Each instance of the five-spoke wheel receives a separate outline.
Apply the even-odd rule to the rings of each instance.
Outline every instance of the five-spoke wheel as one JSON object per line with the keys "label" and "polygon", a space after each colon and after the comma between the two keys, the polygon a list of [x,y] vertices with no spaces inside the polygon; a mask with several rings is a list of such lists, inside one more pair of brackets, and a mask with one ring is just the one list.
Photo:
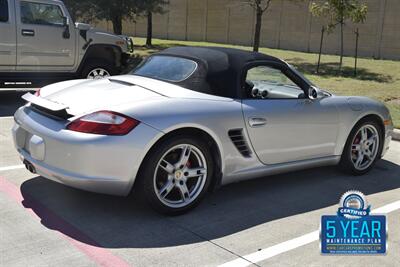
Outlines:
{"label": "five-spoke wheel", "polygon": [[374,121],[364,120],[359,122],[356,126],[352,131],[347,141],[346,146],[342,155],[341,164],[342,168],[354,174],[359,175],[363,174],[369,171],[379,157],[379,155],[381,148],[381,127]]}
{"label": "five-spoke wheel", "polygon": [[207,176],[207,163],[204,155],[198,148],[190,144],[180,144],[171,148],[163,155],[158,163],[153,179],[154,183],[154,188],[158,197],[161,202],[170,207],[175,208],[183,207],[196,199],[204,187]]}
{"label": "five-spoke wheel", "polygon": [[372,125],[363,125],[358,131],[354,137],[352,142],[351,151],[351,158],[355,168],[358,170],[363,170],[368,168],[374,161],[377,155],[378,150],[379,146],[379,134],[377,129]]}
{"label": "five-spoke wheel", "polygon": [[145,195],[146,198],[155,209],[164,213],[175,215],[185,212],[197,205],[203,196],[209,186],[213,173],[213,164],[212,157],[209,150],[209,146],[204,141],[187,136],[169,138],[160,143],[155,146],[146,159],[146,163],[141,170],[141,178]]}

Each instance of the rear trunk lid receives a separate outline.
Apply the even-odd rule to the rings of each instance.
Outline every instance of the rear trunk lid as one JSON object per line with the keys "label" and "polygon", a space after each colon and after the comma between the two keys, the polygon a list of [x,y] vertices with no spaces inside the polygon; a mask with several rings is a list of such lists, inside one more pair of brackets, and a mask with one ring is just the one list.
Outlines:
{"label": "rear trunk lid", "polygon": [[42,89],[40,97],[31,96],[23,98],[32,103],[43,112],[62,114],[64,118],[68,114],[74,116],[101,109],[108,109],[117,105],[141,103],[162,98],[186,98],[207,100],[220,101],[232,101],[232,99],[202,93],[191,90],[169,83],[149,78],[132,75],[123,75],[97,80],[69,81],[51,85]]}
{"label": "rear trunk lid", "polygon": [[28,97],[24,97],[24,99],[39,107],[54,111],[58,111],[65,109],[68,114],[73,115],[78,115],[98,109],[105,109],[112,106],[128,103],[140,102],[156,98],[165,97],[160,94],[135,84],[110,78],[111,79],[106,79],[85,81],[66,88],[58,88],[50,86],[48,89],[44,88],[41,93],[42,96],[35,99],[32,95]]}

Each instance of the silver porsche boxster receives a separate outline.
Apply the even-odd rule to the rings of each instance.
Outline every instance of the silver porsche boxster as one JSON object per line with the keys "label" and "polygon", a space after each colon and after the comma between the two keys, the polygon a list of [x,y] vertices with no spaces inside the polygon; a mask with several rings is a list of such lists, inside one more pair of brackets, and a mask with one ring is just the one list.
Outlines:
{"label": "silver porsche boxster", "polygon": [[316,87],[293,67],[279,59],[258,53],[225,48],[197,47],[174,47],[150,56],[129,74],[96,80],[73,80],[46,86],[34,95],[29,93],[22,97],[28,102],[15,113],[15,124],[12,130],[16,147],[28,170],[50,179],[73,187],[95,192],[118,195],[128,195],[133,189],[144,196],[156,210],[169,214],[180,214],[196,206],[208,191],[231,182],[312,167],[338,164],[344,170],[357,175],[365,174],[388,149],[393,128],[389,111],[383,104],[365,97],[336,96]]}

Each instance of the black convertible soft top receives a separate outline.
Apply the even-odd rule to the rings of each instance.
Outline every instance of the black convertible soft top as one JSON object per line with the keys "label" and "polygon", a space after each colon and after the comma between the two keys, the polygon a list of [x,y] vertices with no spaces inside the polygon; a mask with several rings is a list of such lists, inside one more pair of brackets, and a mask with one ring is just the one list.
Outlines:
{"label": "black convertible soft top", "polygon": [[193,90],[209,94],[234,98],[238,96],[240,76],[246,64],[256,61],[270,61],[278,63],[283,63],[280,59],[274,57],[259,53],[230,48],[218,47],[171,47],[154,55],[166,55],[187,58],[195,61],[198,65],[197,69],[190,77],[185,80],[174,83],[184,87]]}

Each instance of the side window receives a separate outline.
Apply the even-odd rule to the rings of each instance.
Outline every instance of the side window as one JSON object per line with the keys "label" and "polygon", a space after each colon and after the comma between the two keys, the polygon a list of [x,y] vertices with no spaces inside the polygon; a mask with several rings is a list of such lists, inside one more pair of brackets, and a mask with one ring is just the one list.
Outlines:
{"label": "side window", "polygon": [[265,99],[296,99],[304,97],[304,93],[302,89],[297,85],[285,74],[280,70],[272,67],[266,66],[259,66],[251,68],[247,71],[246,78],[246,88],[248,97],[252,98]]}
{"label": "side window", "polygon": [[26,24],[49,25],[56,25],[61,26],[63,23],[63,14],[61,8],[57,5],[48,4],[22,1],[20,2],[21,18],[21,22]]}
{"label": "side window", "polygon": [[9,17],[8,0],[0,0],[0,22],[8,22]]}

